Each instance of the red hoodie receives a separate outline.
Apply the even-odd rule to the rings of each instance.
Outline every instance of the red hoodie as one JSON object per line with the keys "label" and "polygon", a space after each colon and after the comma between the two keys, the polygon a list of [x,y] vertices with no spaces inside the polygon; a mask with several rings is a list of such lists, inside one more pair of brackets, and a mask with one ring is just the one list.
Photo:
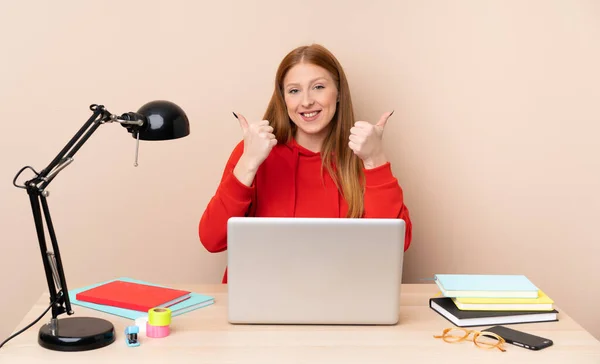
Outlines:
{"label": "red hoodie", "polygon": [[[199,225],[199,237],[201,242],[209,252],[221,252],[227,250],[227,220],[234,216],[277,217],[345,217],[348,207],[328,173],[321,173],[321,155],[304,148],[294,141],[284,145],[276,145],[258,169],[253,184],[249,187],[241,183],[233,174],[233,170],[243,151],[243,140],[234,149],[226,165],[219,185],[202,216]],[[412,236],[412,225],[407,208],[403,200],[403,192],[391,170],[390,162],[373,169],[365,169],[364,218],[400,218],[406,222],[406,233],[404,251],[408,249]],[[225,270],[222,283],[227,283],[227,270]]]}

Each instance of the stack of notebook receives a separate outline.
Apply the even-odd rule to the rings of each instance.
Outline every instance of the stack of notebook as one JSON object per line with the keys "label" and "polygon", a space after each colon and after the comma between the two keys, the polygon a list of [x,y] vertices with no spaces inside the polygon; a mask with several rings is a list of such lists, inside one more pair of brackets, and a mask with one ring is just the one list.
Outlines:
{"label": "stack of notebook", "polygon": [[214,303],[213,297],[184,290],[175,289],[125,277],[123,277],[69,291],[69,298],[72,304],[89,308],[127,318],[134,319],[147,316],[149,309],[156,307],[168,307],[172,312],[173,317]]}
{"label": "stack of notebook", "polygon": [[523,275],[484,275],[462,274],[437,274],[434,279],[441,292],[441,296],[430,299],[429,303],[431,308],[457,326],[462,327],[488,325],[496,325],[539,322],[558,321],[558,313],[553,306],[554,301]]}

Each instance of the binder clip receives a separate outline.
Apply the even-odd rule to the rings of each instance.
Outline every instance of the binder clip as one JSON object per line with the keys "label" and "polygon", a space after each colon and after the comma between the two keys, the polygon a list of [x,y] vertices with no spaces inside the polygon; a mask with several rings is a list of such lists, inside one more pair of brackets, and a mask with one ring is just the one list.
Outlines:
{"label": "binder clip", "polygon": [[140,344],[138,340],[139,327],[137,326],[127,326],[125,330],[125,339],[127,346],[131,347],[135,347],[140,345]]}

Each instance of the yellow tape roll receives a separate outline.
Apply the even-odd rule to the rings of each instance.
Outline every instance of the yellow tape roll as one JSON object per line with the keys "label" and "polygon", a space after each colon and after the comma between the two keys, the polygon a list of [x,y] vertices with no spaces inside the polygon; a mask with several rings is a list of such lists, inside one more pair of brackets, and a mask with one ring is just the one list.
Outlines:
{"label": "yellow tape roll", "polygon": [[169,308],[165,308],[157,307],[158,308],[153,308],[148,311],[148,324],[155,326],[166,326],[170,325],[171,321],[171,311]]}

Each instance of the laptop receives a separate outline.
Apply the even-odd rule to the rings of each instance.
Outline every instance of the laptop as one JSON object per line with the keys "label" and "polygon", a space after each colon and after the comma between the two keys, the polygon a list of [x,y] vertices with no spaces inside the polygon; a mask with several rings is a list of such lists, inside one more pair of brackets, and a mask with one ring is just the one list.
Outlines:
{"label": "laptop", "polygon": [[233,324],[313,324],[336,325],[392,325],[398,323],[405,237],[405,220],[395,219],[295,218],[233,217],[228,220],[228,321]]}

